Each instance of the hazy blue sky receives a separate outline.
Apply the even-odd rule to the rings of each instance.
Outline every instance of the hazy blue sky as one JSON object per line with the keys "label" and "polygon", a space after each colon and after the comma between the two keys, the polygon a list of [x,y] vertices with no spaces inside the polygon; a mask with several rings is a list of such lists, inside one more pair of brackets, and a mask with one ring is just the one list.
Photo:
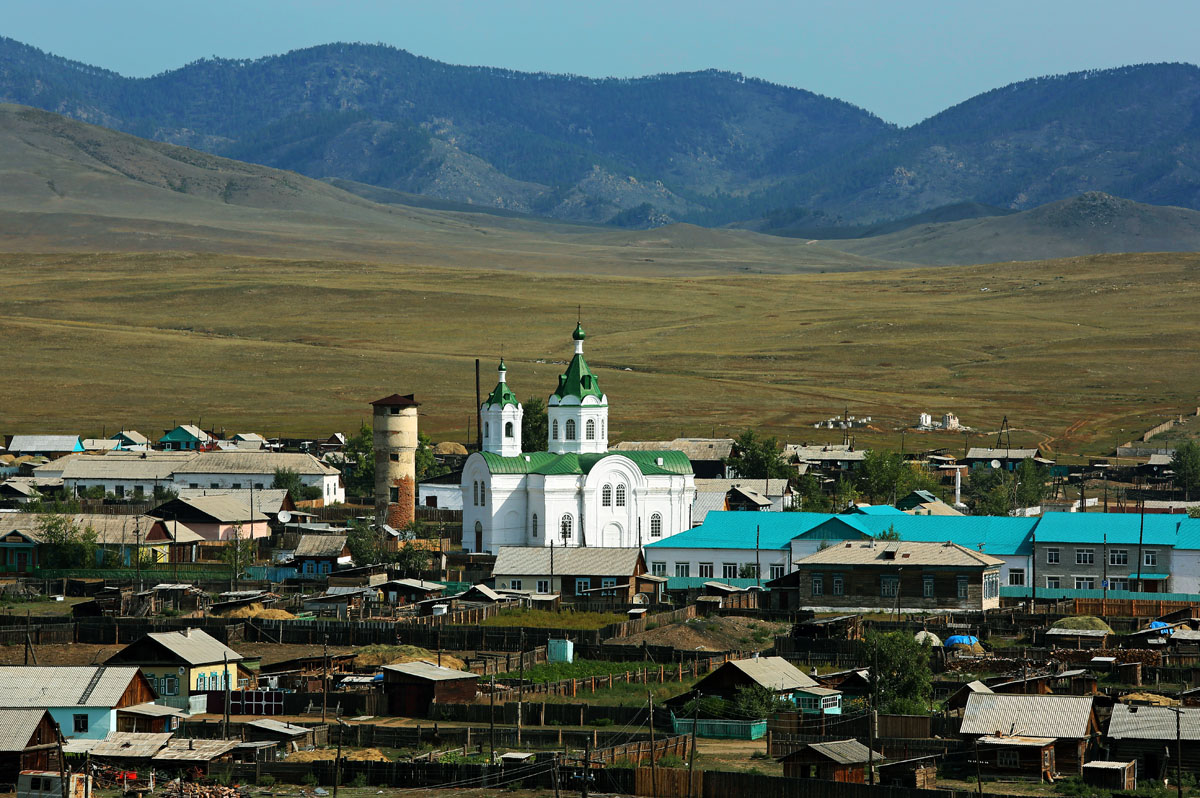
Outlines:
{"label": "hazy blue sky", "polygon": [[770,0],[665,0],[418,2],[282,0],[104,0],[5,0],[0,33],[60,55],[140,77],[173,68],[202,57],[253,58],[331,41],[381,42],[446,62],[601,76],[624,76],[715,68],[738,72],[844,99],[899,124],[910,124],[987,89],[1037,75],[1155,61],[1200,61],[1200,4],[1192,0],[1156,0],[1142,3],[1099,0],[981,1],[891,0],[887,2],[774,2]]}

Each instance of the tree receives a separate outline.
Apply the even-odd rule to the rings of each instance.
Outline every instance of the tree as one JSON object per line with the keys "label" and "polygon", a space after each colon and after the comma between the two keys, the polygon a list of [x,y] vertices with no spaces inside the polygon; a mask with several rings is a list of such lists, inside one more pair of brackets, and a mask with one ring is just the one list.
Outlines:
{"label": "tree", "polygon": [[833,512],[840,512],[856,502],[858,498],[858,493],[852,481],[843,476],[838,479],[835,486],[831,504],[831,508]]}
{"label": "tree", "polygon": [[1016,503],[1018,507],[1031,507],[1040,506],[1047,496],[1049,488],[1047,484],[1049,477],[1048,469],[1030,458],[1024,458],[1015,470],[1015,489]]}
{"label": "tree", "polygon": [[371,427],[364,422],[356,434],[349,437],[342,451],[343,459],[343,476],[348,494],[357,497],[372,497],[374,493],[374,474],[375,468],[373,446],[373,433]]}
{"label": "tree", "polygon": [[734,471],[737,477],[756,479],[772,478],[777,479],[788,479],[795,475],[795,471],[781,457],[777,439],[773,437],[760,439],[752,430],[747,430],[735,440],[734,454],[725,460],[725,464]]}
{"label": "tree", "polygon": [[350,551],[355,566],[361,566],[379,563],[385,560],[382,544],[382,533],[376,530],[372,524],[359,519],[352,519],[349,523],[349,530],[347,534],[347,545]]}
{"label": "tree", "polygon": [[231,579],[235,589],[243,569],[254,564],[257,558],[258,542],[250,537],[243,537],[243,529],[241,524],[236,524],[233,528],[233,537],[229,539],[221,553],[221,560],[231,567]]}
{"label": "tree", "polygon": [[415,475],[418,482],[424,479],[438,476],[448,473],[450,469],[446,466],[437,462],[432,446],[432,441],[428,435],[418,432],[418,447],[415,453]]}
{"label": "tree", "polygon": [[900,541],[901,537],[899,532],[895,530],[894,525],[889,525],[888,529],[881,532],[875,536],[875,540],[884,541]]}
{"label": "tree", "polygon": [[968,501],[973,515],[1005,516],[1010,514],[1013,508],[1013,477],[1005,470],[982,467],[973,469],[968,477],[967,490]]}
{"label": "tree", "polygon": [[930,650],[928,642],[918,642],[911,633],[903,632],[881,633],[872,631],[864,637],[869,665],[869,676],[876,711],[889,714],[923,714],[928,711],[928,700],[932,693],[932,675],[930,665]]}
{"label": "tree", "polygon": [[321,498],[322,492],[320,487],[304,485],[298,472],[291,469],[279,468],[274,471],[274,477],[271,485],[271,489],[286,489],[295,501],[308,501]]}
{"label": "tree", "polygon": [[793,705],[780,699],[769,689],[757,684],[736,687],[730,714],[743,719],[754,719],[769,718],[777,712],[796,709]]}
{"label": "tree", "polygon": [[522,452],[544,451],[548,441],[548,416],[545,402],[542,398],[530,396],[523,405],[523,411],[521,431]]}
{"label": "tree", "polygon": [[97,533],[91,526],[82,526],[66,515],[42,515],[38,521],[38,532],[43,542],[41,549],[45,560],[45,565],[51,568],[89,568],[95,565]]}
{"label": "tree", "polygon": [[820,479],[814,474],[810,472],[799,476],[797,482],[795,499],[789,510],[805,512],[827,512],[830,506],[830,499],[823,493]]}
{"label": "tree", "polygon": [[1200,506],[1192,506],[1194,507],[1189,507],[1187,513],[1189,518],[1200,518]]}
{"label": "tree", "polygon": [[1184,490],[1184,500],[1190,500],[1191,493],[1200,488],[1200,445],[1194,441],[1188,440],[1177,446],[1171,460],[1171,466],[1174,472],[1174,481],[1176,488]]}
{"label": "tree", "polygon": [[926,467],[906,461],[900,453],[883,451],[866,450],[858,475],[858,486],[870,499],[874,503],[894,504],[897,500],[914,490],[931,490],[937,488],[937,480],[933,473]]}

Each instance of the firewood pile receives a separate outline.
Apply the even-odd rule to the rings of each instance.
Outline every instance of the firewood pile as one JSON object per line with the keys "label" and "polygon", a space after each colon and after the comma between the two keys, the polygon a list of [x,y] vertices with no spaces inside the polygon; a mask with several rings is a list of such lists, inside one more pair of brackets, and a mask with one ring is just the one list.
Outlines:
{"label": "firewood pile", "polygon": [[236,787],[224,786],[217,784],[202,784],[185,782],[181,794],[176,783],[165,793],[173,798],[180,795],[184,798],[248,798],[249,794]]}

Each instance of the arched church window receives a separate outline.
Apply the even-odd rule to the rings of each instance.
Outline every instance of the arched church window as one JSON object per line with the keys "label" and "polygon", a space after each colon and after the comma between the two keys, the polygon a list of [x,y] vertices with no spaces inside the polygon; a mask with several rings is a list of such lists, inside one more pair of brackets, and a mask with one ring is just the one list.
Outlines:
{"label": "arched church window", "polygon": [[514,427],[513,422],[505,422],[505,438],[514,438]]}
{"label": "arched church window", "polygon": [[606,440],[607,432],[606,425],[606,421],[602,419],[601,424],[601,438]]}
{"label": "arched church window", "polygon": [[596,427],[595,420],[589,418],[586,423],[585,430],[586,440],[595,440],[596,436]]}
{"label": "arched church window", "polygon": [[490,422],[485,421],[484,426],[484,439],[490,439]]}
{"label": "arched church window", "polygon": [[565,423],[565,440],[571,441],[576,440],[576,424],[574,419],[567,419]]}
{"label": "arched church window", "polygon": [[480,482],[480,506],[486,506],[486,486],[484,482]]}
{"label": "arched church window", "polygon": [[531,524],[531,537],[535,539],[538,535],[538,516],[536,513],[532,515]]}
{"label": "arched church window", "polygon": [[559,437],[559,424],[557,419],[555,419],[552,424],[552,438],[557,441]]}
{"label": "arched church window", "polygon": [[602,489],[601,494],[601,503],[602,507],[612,507],[613,493],[612,486],[609,484],[605,484]]}
{"label": "arched church window", "polygon": [[573,536],[573,516],[569,513],[563,515],[560,522],[560,533],[563,540],[570,540]]}
{"label": "arched church window", "polygon": [[473,483],[473,506],[479,506],[479,484],[477,481]]}
{"label": "arched church window", "polygon": [[650,518],[650,536],[656,538],[662,536],[662,516],[658,513],[653,513]]}
{"label": "arched church window", "polygon": [[615,491],[615,503],[617,507],[626,507],[626,486],[623,484],[617,484]]}

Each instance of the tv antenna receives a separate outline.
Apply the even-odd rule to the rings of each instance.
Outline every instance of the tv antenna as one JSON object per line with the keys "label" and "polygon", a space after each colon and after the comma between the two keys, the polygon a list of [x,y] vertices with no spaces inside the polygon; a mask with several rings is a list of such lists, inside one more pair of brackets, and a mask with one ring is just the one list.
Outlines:
{"label": "tv antenna", "polygon": [[[1011,430],[1006,414],[1003,418],[1002,424],[998,434],[995,446],[996,449],[1004,448],[1009,451],[1012,448],[1011,443]],[[1006,444],[1002,447],[1002,442]]]}

